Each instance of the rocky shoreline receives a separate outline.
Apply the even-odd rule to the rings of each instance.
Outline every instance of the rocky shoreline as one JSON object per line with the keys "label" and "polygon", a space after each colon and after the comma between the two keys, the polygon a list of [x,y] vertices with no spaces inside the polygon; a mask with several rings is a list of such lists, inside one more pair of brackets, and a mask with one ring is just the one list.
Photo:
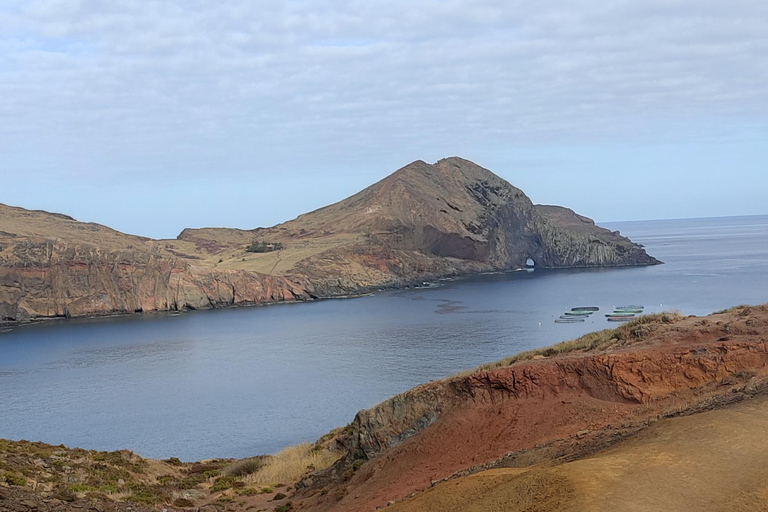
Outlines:
{"label": "rocky shoreline", "polygon": [[[254,302],[243,302],[235,304],[212,304],[210,308],[197,309],[193,308],[158,310],[135,312],[116,311],[78,316],[42,316],[10,321],[6,320],[0,320],[0,329],[10,328],[75,318],[80,319],[123,318],[137,315],[156,314],[181,314],[196,311],[203,311],[211,309],[248,308],[311,302],[327,300],[351,299],[369,296],[378,292],[436,288],[444,281],[452,282],[465,280],[484,275],[494,275],[532,270],[527,268],[517,268],[503,271],[489,271],[474,273],[459,273],[426,280],[414,280],[410,282],[366,287],[354,292],[334,295],[311,297],[304,299],[285,300]],[[574,266],[570,267],[559,267],[555,269],[539,269],[539,271],[546,270],[588,269],[593,267]],[[612,265],[613,268],[633,267],[637,265],[626,264],[628,265]]]}
{"label": "rocky shoreline", "polygon": [[0,329],[7,329],[44,323],[50,323],[70,319],[80,319],[85,320],[94,319],[125,318],[133,316],[154,315],[176,315],[199,311],[207,311],[215,309],[229,309],[263,307],[279,305],[286,305],[310,302],[317,302],[327,300],[335,300],[352,299],[370,296],[378,292],[436,288],[440,286],[439,281],[453,281],[471,278],[481,274],[468,274],[445,277],[431,282],[415,282],[408,284],[373,287],[368,287],[357,292],[336,295],[312,297],[304,299],[256,302],[245,302],[234,304],[216,304],[209,308],[196,309],[192,308],[129,312],[114,311],[101,314],[92,314],[80,316],[43,316],[27,318],[20,321],[0,321]]}

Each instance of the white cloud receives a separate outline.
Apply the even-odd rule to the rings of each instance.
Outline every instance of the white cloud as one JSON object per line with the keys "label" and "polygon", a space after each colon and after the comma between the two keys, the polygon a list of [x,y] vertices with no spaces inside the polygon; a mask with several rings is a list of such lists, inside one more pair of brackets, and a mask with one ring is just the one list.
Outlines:
{"label": "white cloud", "polygon": [[671,0],[597,2],[582,0],[539,3],[489,0],[331,0],[251,1],[41,0],[30,2],[6,0],[0,10],[0,173],[6,179],[28,171],[59,180],[72,177],[163,176],[175,179],[215,172],[234,177],[295,169],[300,175],[377,160],[386,163],[468,152],[496,161],[511,146],[656,142],[728,139],[765,125],[768,103],[768,3],[747,1]]}

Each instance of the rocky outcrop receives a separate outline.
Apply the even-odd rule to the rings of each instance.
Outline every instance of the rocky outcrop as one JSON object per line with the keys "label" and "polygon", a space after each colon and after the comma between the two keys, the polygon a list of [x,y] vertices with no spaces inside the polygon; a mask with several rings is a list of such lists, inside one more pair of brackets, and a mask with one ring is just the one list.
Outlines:
{"label": "rocky outcrop", "polygon": [[[350,198],[271,228],[248,230],[222,229],[185,229],[176,240],[156,240],[124,234],[97,224],[78,222],[66,216],[0,205],[0,323],[14,323],[43,318],[208,308],[231,305],[292,301],[357,294],[383,287],[400,287],[440,278],[524,267],[531,260],[540,268],[641,265],[660,263],[635,244],[562,207],[534,206],[525,194],[488,170],[460,158],[448,158],[431,165],[418,160]],[[246,248],[253,242],[282,249],[263,253],[249,253]]]}
{"label": "rocky outcrop", "polygon": [[540,239],[540,244],[543,249],[540,256],[541,266],[550,267],[628,266],[657,264],[659,261],[648,255],[641,246],[632,242],[618,232],[613,232],[595,225],[593,220],[578,214],[567,208],[556,206],[536,205],[535,209],[540,218],[537,229]]}

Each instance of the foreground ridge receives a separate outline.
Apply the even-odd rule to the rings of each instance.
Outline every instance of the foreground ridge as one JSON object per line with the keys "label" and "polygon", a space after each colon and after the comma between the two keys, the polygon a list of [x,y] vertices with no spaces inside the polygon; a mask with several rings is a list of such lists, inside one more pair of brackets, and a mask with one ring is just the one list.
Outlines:
{"label": "foreground ridge", "polygon": [[[621,510],[621,500],[648,499],[657,506],[647,510],[689,510],[688,505],[671,499],[686,485],[688,498],[699,492],[696,503],[706,503],[713,493],[706,489],[709,479],[718,482],[714,488],[738,494],[743,503],[761,503],[759,490],[740,488],[742,481],[763,482],[767,467],[751,475],[749,468],[699,472],[697,467],[643,465],[648,450],[661,449],[645,431],[661,419],[694,414],[697,419],[670,425],[680,451],[686,446],[685,431],[695,425],[707,430],[710,421],[722,422],[731,412],[715,418],[695,413],[730,407],[748,398],[766,396],[768,385],[768,308],[743,306],[701,318],[668,313],[644,316],[616,329],[589,334],[577,340],[526,353],[442,380],[423,384],[360,413],[336,438],[344,456],[333,466],[302,481],[298,494],[308,511],[368,511],[395,501],[394,511],[527,510],[536,503],[539,510]],[[755,469],[758,454],[768,453],[768,443],[755,434],[768,428],[768,397],[747,406],[751,418],[746,426],[755,437],[754,444],[741,451],[729,443],[730,429],[722,428],[703,441],[717,446],[715,453],[749,453]],[[665,495],[632,495],[633,485],[620,485],[611,479],[619,470],[648,482],[657,470],[673,480],[663,484],[673,505],[658,507]],[[626,440],[598,462],[559,466],[572,461],[585,461],[593,454]],[[601,481],[606,493],[617,492],[611,500],[603,499],[589,482]],[[704,506],[695,510],[723,510]],[[719,498],[710,503],[728,502]]]}
{"label": "foreground ridge", "polygon": [[442,380],[424,384],[357,414],[351,424],[330,433],[316,442],[286,449],[285,455],[261,456],[238,461],[218,459],[192,463],[146,460],[128,451],[98,452],[25,442],[0,441],[0,512],[73,512],[84,509],[103,511],[195,510],[200,512],[243,511],[367,511],[386,506],[396,512],[433,511],[622,511],[629,502],[638,510],[762,510],[768,485],[768,442],[763,434],[768,425],[768,306],[738,306],[706,317],[682,317],[674,312],[644,316],[615,329],[592,333],[572,341],[524,353]]}

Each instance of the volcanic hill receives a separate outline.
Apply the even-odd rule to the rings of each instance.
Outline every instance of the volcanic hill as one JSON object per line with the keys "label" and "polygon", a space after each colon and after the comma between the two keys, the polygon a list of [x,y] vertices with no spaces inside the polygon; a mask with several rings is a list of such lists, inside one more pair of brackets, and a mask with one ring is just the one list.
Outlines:
{"label": "volcanic hill", "polygon": [[0,323],[14,323],[44,318],[209,308],[230,305],[306,300],[357,294],[384,287],[401,287],[445,277],[525,267],[530,258],[538,268],[647,265],[660,263],[636,244],[616,233],[596,226],[593,221],[563,207],[534,205],[525,194],[488,170],[461,158],[448,158],[431,165],[421,161],[413,162],[372,186],[340,202],[270,228],[247,230],[219,228],[185,229],[176,240],[157,240],[124,234],[98,224],[81,223],[67,216],[0,205]]}

